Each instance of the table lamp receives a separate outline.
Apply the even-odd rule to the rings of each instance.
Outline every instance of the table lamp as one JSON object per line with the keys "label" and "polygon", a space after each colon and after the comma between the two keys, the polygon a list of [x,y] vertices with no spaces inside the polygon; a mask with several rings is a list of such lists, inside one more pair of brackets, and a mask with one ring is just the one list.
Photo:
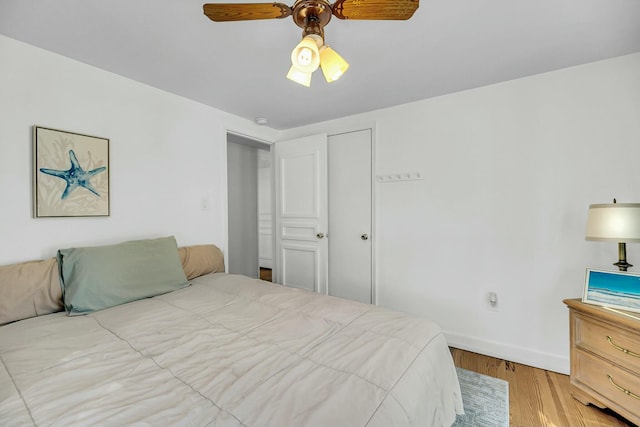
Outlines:
{"label": "table lamp", "polygon": [[588,215],[586,231],[586,240],[600,241],[613,241],[618,242],[619,261],[613,264],[617,266],[620,271],[627,271],[628,267],[634,266],[626,261],[626,243],[640,242],[640,203],[616,203],[615,198],[612,204],[594,204],[590,205]]}

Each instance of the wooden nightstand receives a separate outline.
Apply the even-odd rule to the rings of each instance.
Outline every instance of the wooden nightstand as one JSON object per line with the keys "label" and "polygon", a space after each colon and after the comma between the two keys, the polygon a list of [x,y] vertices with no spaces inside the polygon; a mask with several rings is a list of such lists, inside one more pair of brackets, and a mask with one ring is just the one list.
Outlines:
{"label": "wooden nightstand", "polygon": [[570,308],[570,360],[571,368],[570,383],[572,396],[585,405],[592,404],[601,408],[607,407],[636,424],[640,424],[640,314],[613,310],[582,302],[578,299],[568,299],[563,301]]}

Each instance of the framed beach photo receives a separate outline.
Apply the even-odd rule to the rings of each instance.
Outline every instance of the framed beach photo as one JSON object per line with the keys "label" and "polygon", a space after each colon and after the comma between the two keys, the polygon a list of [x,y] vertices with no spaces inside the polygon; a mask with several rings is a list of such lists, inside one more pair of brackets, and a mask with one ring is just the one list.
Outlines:
{"label": "framed beach photo", "polygon": [[109,139],[35,126],[33,126],[33,205],[34,217],[84,217],[109,216],[110,211],[109,170]]}
{"label": "framed beach photo", "polygon": [[640,312],[640,274],[625,272],[617,272],[587,269],[584,291],[582,299],[583,302],[607,307],[636,312]]}

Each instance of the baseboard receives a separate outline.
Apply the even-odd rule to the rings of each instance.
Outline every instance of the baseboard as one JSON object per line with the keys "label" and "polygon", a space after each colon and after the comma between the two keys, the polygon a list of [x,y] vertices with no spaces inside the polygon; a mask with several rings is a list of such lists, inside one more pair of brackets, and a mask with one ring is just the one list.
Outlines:
{"label": "baseboard", "polygon": [[510,361],[564,374],[569,374],[570,368],[569,358],[562,356],[537,351],[530,349],[503,343],[486,340],[481,340],[476,338],[448,332],[445,331],[444,334],[449,346]]}

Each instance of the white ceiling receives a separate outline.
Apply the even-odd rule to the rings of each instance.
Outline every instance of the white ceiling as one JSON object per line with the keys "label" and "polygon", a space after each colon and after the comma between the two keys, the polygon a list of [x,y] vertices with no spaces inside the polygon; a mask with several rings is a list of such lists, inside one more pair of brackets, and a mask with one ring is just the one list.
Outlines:
{"label": "white ceiling", "polygon": [[210,21],[202,12],[203,0],[0,0],[0,33],[5,35],[252,120],[257,117],[267,117],[271,128],[284,129],[391,106],[553,70],[640,51],[640,0],[422,0],[414,16],[408,21],[350,21],[333,18],[325,29],[325,41],[350,62],[351,67],[342,79],[330,84],[325,82],[319,69],[313,76],[311,89],[286,80],[292,48],[300,41],[302,31],[291,19],[217,23]]}

